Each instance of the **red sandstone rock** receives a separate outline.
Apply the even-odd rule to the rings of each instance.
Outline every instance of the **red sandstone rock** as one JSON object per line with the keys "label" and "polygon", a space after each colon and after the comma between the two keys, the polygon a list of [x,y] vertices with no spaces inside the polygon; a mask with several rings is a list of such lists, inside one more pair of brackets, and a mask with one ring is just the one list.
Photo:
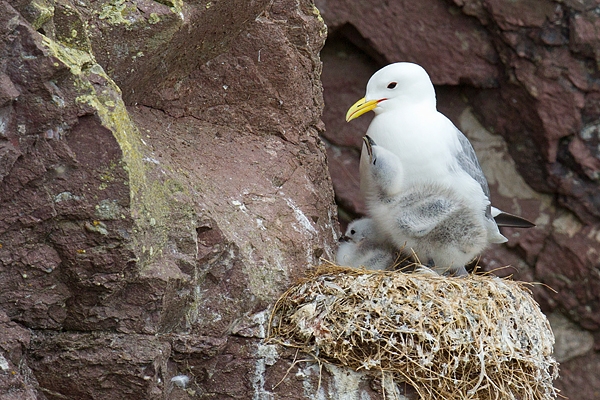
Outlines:
{"label": "red sandstone rock", "polygon": [[500,0],[482,0],[495,23],[497,23],[502,30],[509,30],[518,27],[542,27],[547,20],[553,18],[555,14],[560,8],[556,7],[555,3],[549,0],[542,0],[536,1],[528,0],[520,1],[517,3],[511,3]]}
{"label": "red sandstone rock", "polygon": [[[327,1],[316,1],[330,29],[334,30],[347,24],[357,29],[364,40],[363,47],[368,45],[370,52],[380,54],[386,61],[413,61],[425,67],[430,74],[435,84],[457,84],[463,82],[468,82],[478,86],[489,87],[495,86],[498,73],[496,66],[497,58],[489,33],[470,18],[465,16],[455,7],[442,0],[430,0],[415,2],[357,2],[349,0]],[[454,68],[458,64],[462,68]]]}
{"label": "red sandstone rock", "polygon": [[[0,330],[1,354],[17,373],[0,384],[22,397],[180,399],[197,397],[264,398],[289,370],[294,354],[278,353],[276,346],[263,344],[268,322],[268,308],[289,285],[322,257],[332,259],[338,234],[333,193],[326,167],[326,150],[318,135],[323,129],[319,57],[326,31],[318,12],[308,0],[211,2],[202,4],[162,1],[96,2],[60,0],[52,3],[23,1],[0,1],[0,310],[6,312],[8,328]],[[286,398],[310,398],[321,380],[317,373],[293,380],[277,393]],[[171,377],[184,374],[191,378],[187,389],[172,384]],[[325,374],[322,385],[337,390],[337,384]]]}
{"label": "red sandstone rock", "polygon": [[37,384],[36,378],[27,365],[26,356],[30,342],[30,332],[15,322],[12,322],[4,312],[0,311],[0,330],[1,334],[0,347],[0,399],[5,400],[31,400],[38,399],[36,388]]}
{"label": "red sandstone rock", "polygon": [[561,394],[570,398],[585,399],[597,399],[600,395],[600,381],[597,372],[600,367],[600,357],[597,352],[593,352],[586,355],[568,361],[568,362],[561,364],[561,377],[557,382],[557,388],[561,389]]}
{"label": "red sandstone rock", "polygon": [[595,58],[597,63],[600,59],[600,54],[599,50],[600,41],[599,37],[600,31],[600,22],[598,21],[597,14],[593,11],[589,11],[575,14],[570,18],[570,23],[572,27],[570,31],[571,47],[574,51],[582,53],[588,57]]}
{"label": "red sandstone rock", "polygon": [[[135,395],[151,398],[203,396],[245,398],[275,394],[287,398],[307,398],[306,387],[316,390],[319,369],[301,366],[296,377],[272,389],[285,376],[294,356],[258,342],[264,335],[267,305],[311,264],[335,251],[334,205],[329,178],[325,172],[325,149],[316,134],[322,133],[319,52],[326,33],[310,1],[244,1],[203,3],[55,1],[53,8],[42,1],[0,1],[0,297],[0,307],[8,316],[0,321],[1,355],[14,375],[1,375],[0,388],[5,399],[49,396],[112,398]],[[510,246],[492,249],[481,258],[488,269],[512,263],[518,278],[545,282],[559,291],[558,295],[537,285],[533,290],[547,311],[558,307],[587,329],[598,330],[598,278],[592,273],[598,264],[598,134],[600,87],[596,82],[598,21],[595,0],[525,1],[466,0],[413,2],[318,1],[330,30],[363,49],[362,55],[345,43],[323,50],[326,136],[337,199],[354,214],[362,211],[355,181],[346,175],[356,173],[356,152],[368,121],[343,122],[344,111],[363,93],[367,78],[384,62],[410,59],[426,66],[436,84],[461,85],[459,90],[438,88],[439,107],[461,126],[468,126],[472,109],[485,126],[506,139],[507,148],[477,147],[490,167],[494,204],[537,220],[539,228],[524,233],[509,230]],[[562,365],[564,395],[595,399],[596,381],[577,371],[595,371],[592,353]],[[509,153],[529,186],[557,197],[555,203],[530,191],[511,175],[503,175]],[[172,375],[190,374],[190,392],[169,384]],[[324,387],[340,390],[325,374]]]}

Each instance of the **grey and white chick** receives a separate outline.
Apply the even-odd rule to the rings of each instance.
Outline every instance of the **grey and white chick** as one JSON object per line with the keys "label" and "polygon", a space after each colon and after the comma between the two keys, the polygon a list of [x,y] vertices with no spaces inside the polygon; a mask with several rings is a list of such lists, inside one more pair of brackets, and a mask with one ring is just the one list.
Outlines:
{"label": "grey and white chick", "polygon": [[348,266],[356,268],[363,267],[370,270],[384,270],[389,268],[393,265],[396,258],[396,254],[392,245],[383,239],[375,229],[372,218],[363,218],[350,222],[344,235],[340,237],[340,242],[336,256],[336,264],[344,266]]}
{"label": "grey and white chick", "polygon": [[[417,185],[402,186],[403,173],[401,163],[396,155],[376,143],[367,135],[364,139],[363,154],[361,161],[362,182],[368,209],[376,229],[399,250],[403,250],[408,255],[415,255],[419,262],[428,266],[440,274],[467,275],[465,265],[479,254],[489,243],[489,224],[495,222],[484,217],[484,209],[474,208],[468,199],[458,194],[454,187],[439,181],[424,181]],[[497,215],[510,216],[517,220],[521,219],[493,208],[492,212]]]}
{"label": "grey and white chick", "polygon": [[[445,116],[437,111],[435,89],[426,71],[417,64],[402,62],[389,65],[376,72],[367,84],[365,97],[357,101],[347,112],[346,119],[350,121],[370,111],[376,113],[366,133],[379,147],[395,157],[387,160],[363,150],[360,169],[362,191],[366,198],[366,203],[378,231],[385,232],[398,247],[406,240],[407,247],[415,252],[421,262],[431,264],[453,273],[465,274],[464,265],[479,254],[491,243],[502,243],[508,241],[497,228],[507,221],[512,224],[517,217],[510,218],[491,207],[489,187],[472,146],[463,133]],[[526,221],[521,227],[534,225]]]}

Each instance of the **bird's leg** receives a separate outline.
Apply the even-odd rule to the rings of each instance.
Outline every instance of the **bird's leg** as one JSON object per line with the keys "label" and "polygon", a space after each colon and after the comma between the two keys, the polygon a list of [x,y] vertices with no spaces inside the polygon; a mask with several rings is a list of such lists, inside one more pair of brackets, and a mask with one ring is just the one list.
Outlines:
{"label": "bird's leg", "polygon": [[466,266],[461,266],[461,267],[454,270],[450,268],[447,269],[443,271],[441,271],[439,267],[436,267],[434,260],[430,257],[425,265],[432,270],[438,272],[440,275],[447,276],[463,277],[468,275],[468,273],[465,267]]}

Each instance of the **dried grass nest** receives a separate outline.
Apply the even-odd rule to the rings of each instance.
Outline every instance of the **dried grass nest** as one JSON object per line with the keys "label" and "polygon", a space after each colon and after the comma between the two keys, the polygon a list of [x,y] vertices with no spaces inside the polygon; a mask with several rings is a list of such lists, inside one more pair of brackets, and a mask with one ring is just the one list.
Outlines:
{"label": "dried grass nest", "polygon": [[556,399],[557,393],[552,381],[558,376],[558,365],[552,355],[554,336],[547,320],[524,283],[487,275],[471,275],[461,278],[445,277],[429,272],[402,273],[391,271],[370,271],[323,264],[310,276],[284,293],[275,305],[271,318],[269,339],[284,345],[296,347],[322,361],[362,370],[385,372],[396,380],[406,382],[415,388],[421,399]]}

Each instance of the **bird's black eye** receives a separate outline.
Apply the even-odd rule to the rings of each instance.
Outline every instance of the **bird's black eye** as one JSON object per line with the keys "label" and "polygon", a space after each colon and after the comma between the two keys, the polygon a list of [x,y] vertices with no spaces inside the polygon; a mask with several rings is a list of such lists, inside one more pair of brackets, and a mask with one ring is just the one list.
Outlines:
{"label": "bird's black eye", "polygon": [[351,235],[353,235],[357,232],[353,229],[350,231]]}
{"label": "bird's black eye", "polygon": [[387,88],[390,89],[394,89],[396,87],[397,83],[398,82],[392,82],[388,84]]}

